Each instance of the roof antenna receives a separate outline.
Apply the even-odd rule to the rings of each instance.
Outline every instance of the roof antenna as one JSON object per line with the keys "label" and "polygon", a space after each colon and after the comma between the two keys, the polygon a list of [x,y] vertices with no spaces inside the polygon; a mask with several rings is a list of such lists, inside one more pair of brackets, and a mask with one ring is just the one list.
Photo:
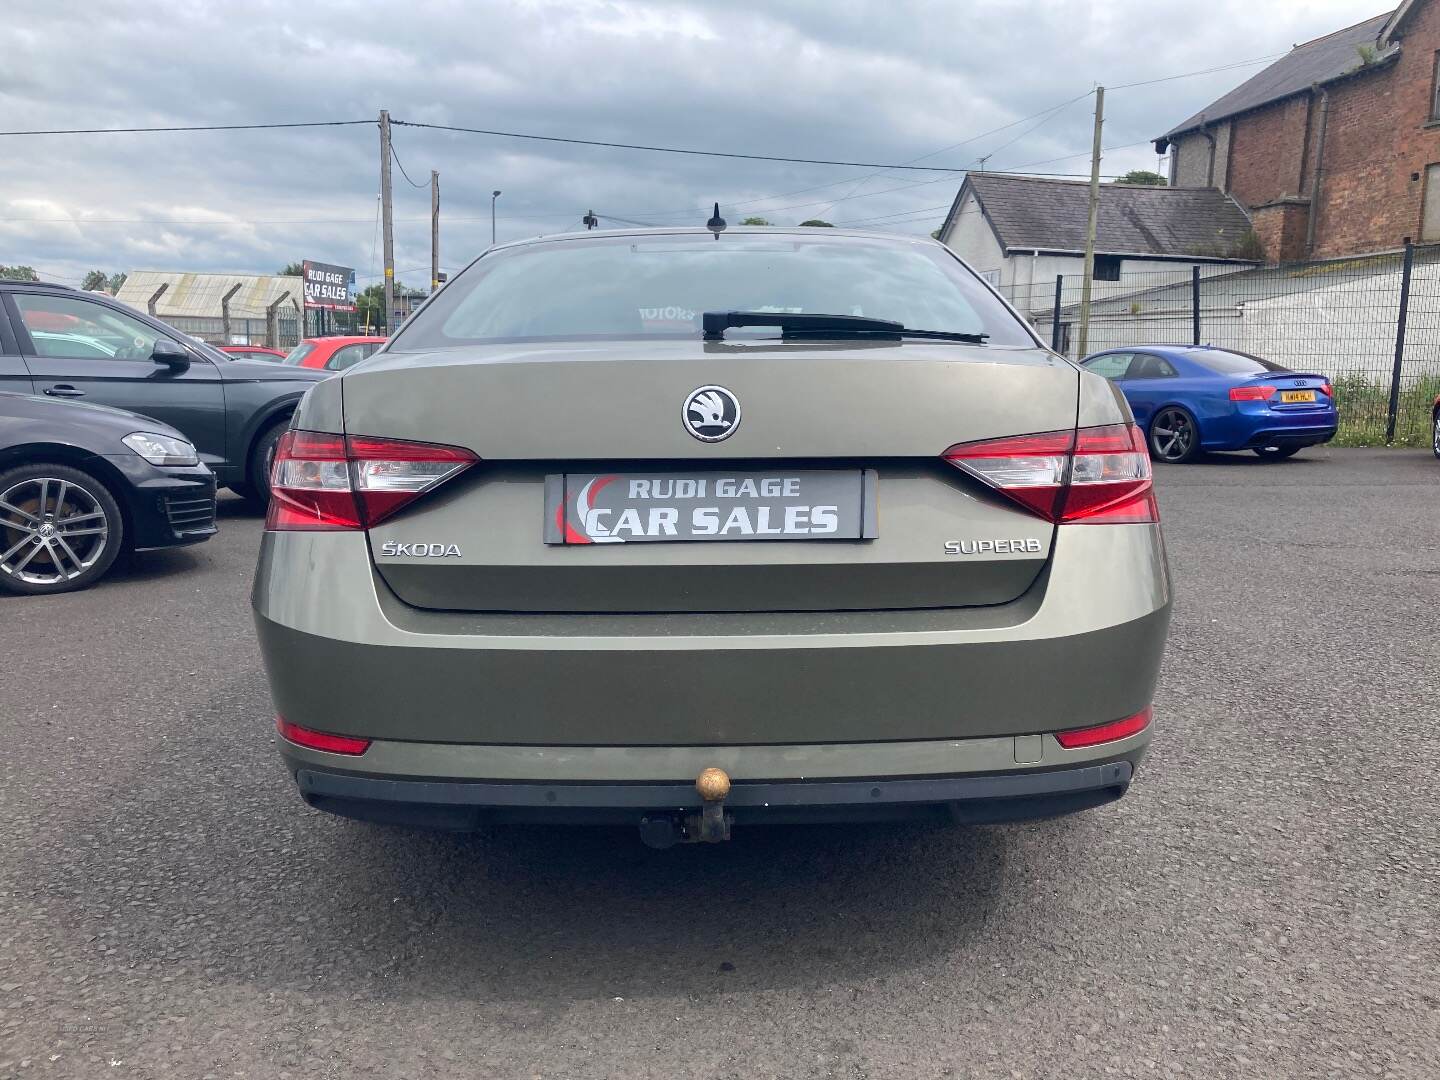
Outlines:
{"label": "roof antenna", "polygon": [[718,202],[714,202],[713,217],[706,223],[709,230],[715,235],[717,242],[721,233],[725,230],[727,226],[726,220],[721,217]]}

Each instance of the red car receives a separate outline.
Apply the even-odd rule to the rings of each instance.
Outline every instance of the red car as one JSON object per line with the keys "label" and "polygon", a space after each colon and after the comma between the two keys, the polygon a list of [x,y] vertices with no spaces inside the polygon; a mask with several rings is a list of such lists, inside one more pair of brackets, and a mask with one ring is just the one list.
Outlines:
{"label": "red car", "polygon": [[334,371],[343,370],[369,357],[385,343],[386,338],[377,336],[338,336],[302,340],[287,356],[284,362],[290,365]]}
{"label": "red car", "polygon": [[270,362],[282,362],[287,355],[285,351],[266,347],[249,345],[221,345],[216,347],[222,352],[239,357]]}

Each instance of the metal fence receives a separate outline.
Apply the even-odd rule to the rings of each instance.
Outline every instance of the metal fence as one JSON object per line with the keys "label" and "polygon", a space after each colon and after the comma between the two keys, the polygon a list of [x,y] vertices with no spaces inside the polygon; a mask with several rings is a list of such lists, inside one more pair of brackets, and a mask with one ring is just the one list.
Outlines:
{"label": "metal fence", "polygon": [[[1122,275],[1115,281],[1095,281],[1085,352],[1153,344],[1211,344],[1260,356],[1296,370],[1326,375],[1332,380],[1341,417],[1340,440],[1356,444],[1429,445],[1433,402],[1440,391],[1440,244],[1378,255],[1235,270],[1213,265]],[[1076,359],[1080,351],[1082,278],[1077,274],[1030,286],[1002,286],[1000,290],[1059,352]]]}
{"label": "metal fence", "polygon": [[162,316],[165,322],[179,331],[213,344],[240,344],[263,345],[288,349],[297,344],[300,338],[300,323],[293,309],[278,316],[275,341],[267,341],[267,319],[232,317],[230,321],[230,335],[227,341],[222,318],[205,316]]}

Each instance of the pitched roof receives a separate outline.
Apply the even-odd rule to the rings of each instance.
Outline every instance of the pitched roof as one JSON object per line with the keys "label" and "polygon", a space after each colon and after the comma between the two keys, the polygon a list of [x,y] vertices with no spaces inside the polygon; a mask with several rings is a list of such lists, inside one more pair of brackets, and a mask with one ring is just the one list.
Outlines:
{"label": "pitched roof", "polygon": [[140,310],[146,310],[149,299],[162,284],[169,286],[157,302],[156,314],[162,317],[198,316],[218,318],[221,314],[221,298],[235,285],[242,285],[230,302],[231,315],[237,318],[264,318],[268,306],[285,293],[290,293],[284,307],[303,304],[302,278],[270,275],[169,272],[137,270],[130,272],[115,298]]}
{"label": "pitched roof", "polygon": [[[1096,251],[1100,253],[1137,256],[1222,258],[1250,231],[1250,220],[1236,201],[1218,190],[1103,184],[1100,193]],[[955,217],[966,189],[973,190],[1003,249],[1078,252],[1085,248],[1089,198],[1089,183],[971,172],[967,177],[946,225]]]}
{"label": "pitched roof", "polygon": [[[1392,19],[1404,13],[1398,9],[1294,47],[1288,54],[1155,140],[1160,151],[1175,136],[1303,92],[1315,85],[1331,82],[1395,57],[1399,50],[1388,40],[1380,40]],[[1367,63],[1361,51],[1364,46],[1376,50]]]}

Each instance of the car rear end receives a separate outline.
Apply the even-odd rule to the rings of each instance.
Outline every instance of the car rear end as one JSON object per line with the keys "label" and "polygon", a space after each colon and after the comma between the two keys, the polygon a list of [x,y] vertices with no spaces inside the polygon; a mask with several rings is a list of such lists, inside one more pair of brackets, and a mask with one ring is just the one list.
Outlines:
{"label": "car rear end", "polygon": [[1329,378],[1321,374],[1297,372],[1267,360],[1227,350],[1205,349],[1192,351],[1190,356],[1225,379],[1226,410],[1203,424],[1205,447],[1212,449],[1244,449],[1278,447],[1298,449],[1331,441],[1338,428],[1338,415]]}
{"label": "car rear end", "polygon": [[[1169,619],[1169,581],[1143,440],[1113,387],[1041,348],[1016,317],[937,245],[921,254],[961,288],[990,335],[983,344],[865,338],[705,342],[682,330],[695,305],[668,305],[653,282],[639,296],[640,331],[616,338],[601,314],[597,334],[479,334],[462,274],[382,354],[310,391],[280,449],[253,600],[287,763],[312,806],[367,819],[464,828],[496,819],[640,822],[651,842],[714,837],[734,824],[931,815],[977,821],[1052,815],[1096,806],[1123,794],[1150,738],[1150,703]],[[846,237],[765,239],[774,263],[844,264],[854,246],[883,261],[897,241]],[[629,254],[684,255],[665,281],[685,282],[687,258],[707,259],[711,237],[639,235],[607,276],[577,260],[586,280],[623,279]],[[542,249],[476,277],[478,298],[542,267]],[[719,769],[725,793],[698,785]],[[780,288],[771,303],[800,307]]]}

